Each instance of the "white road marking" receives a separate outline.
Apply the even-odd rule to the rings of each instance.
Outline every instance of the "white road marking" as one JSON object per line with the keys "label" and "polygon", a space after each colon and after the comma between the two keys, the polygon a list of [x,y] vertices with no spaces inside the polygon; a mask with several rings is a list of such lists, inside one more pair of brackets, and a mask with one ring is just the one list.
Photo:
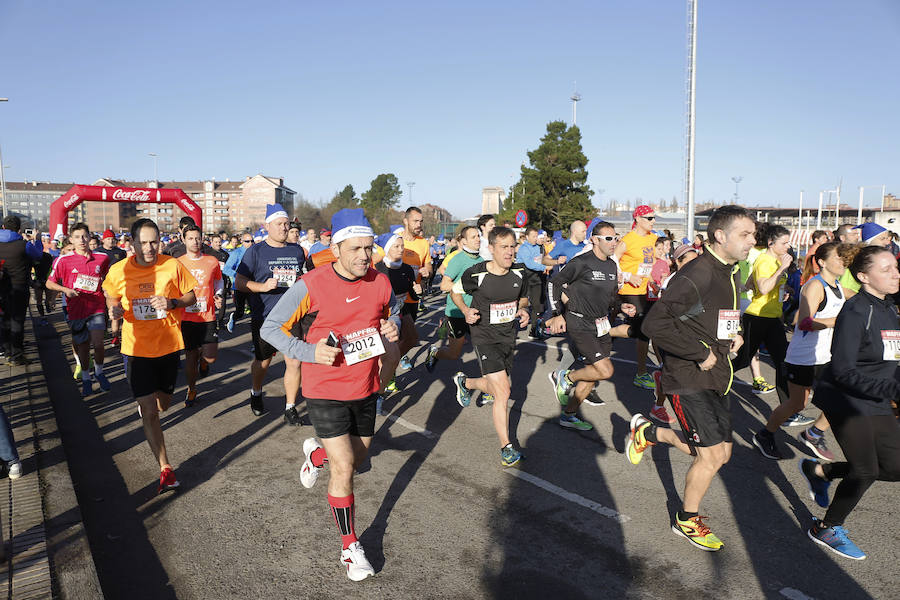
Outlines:
{"label": "white road marking", "polygon": [[601,515],[615,520],[621,524],[628,522],[631,518],[614,510],[582,496],[568,491],[531,474],[517,469],[506,469],[504,472],[530,483],[562,498],[576,504],[589,509]]}
{"label": "white road marking", "polygon": [[815,600],[814,598],[805,594],[800,591],[793,588],[786,587],[786,588],[781,589],[779,593],[783,596],[792,600]]}
{"label": "white road marking", "polygon": [[387,414],[385,418],[396,423],[401,426],[420,434],[429,439],[436,437],[433,432],[408,421],[398,416]]}

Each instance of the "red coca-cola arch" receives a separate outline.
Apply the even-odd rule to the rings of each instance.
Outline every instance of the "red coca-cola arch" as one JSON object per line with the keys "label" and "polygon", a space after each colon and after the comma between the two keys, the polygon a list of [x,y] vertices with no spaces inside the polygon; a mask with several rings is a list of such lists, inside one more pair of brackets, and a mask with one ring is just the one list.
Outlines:
{"label": "red coca-cola arch", "polygon": [[200,208],[183,190],[176,188],[168,189],[116,187],[107,186],[75,185],[50,205],[50,233],[55,238],[60,235],[66,235],[68,231],[68,223],[67,214],[84,201],[121,202],[162,203],[174,203],[189,216],[193,218],[198,227],[202,227],[202,212]]}

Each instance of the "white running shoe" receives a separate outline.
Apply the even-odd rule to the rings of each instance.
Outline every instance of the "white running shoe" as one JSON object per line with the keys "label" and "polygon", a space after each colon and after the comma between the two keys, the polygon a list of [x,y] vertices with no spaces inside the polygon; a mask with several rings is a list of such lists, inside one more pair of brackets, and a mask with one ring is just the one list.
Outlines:
{"label": "white running shoe", "polygon": [[341,555],[341,563],[345,567],[348,578],[353,581],[361,581],[370,576],[376,575],[374,569],[366,558],[364,550],[359,541],[353,543],[346,549],[342,550]]}
{"label": "white running shoe", "polygon": [[313,487],[316,483],[322,467],[315,467],[311,461],[311,454],[317,449],[322,447],[320,443],[314,438],[307,438],[303,444],[303,450],[306,458],[301,468],[300,475],[301,484],[308,489]]}
{"label": "white running shoe", "polygon": [[17,460],[8,464],[8,478],[11,480],[15,480],[21,477],[23,473],[23,467],[20,461]]}

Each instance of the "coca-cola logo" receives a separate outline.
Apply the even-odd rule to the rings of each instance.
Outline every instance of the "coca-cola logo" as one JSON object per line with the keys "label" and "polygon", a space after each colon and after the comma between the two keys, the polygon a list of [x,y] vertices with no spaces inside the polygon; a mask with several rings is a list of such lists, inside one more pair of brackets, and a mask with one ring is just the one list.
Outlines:
{"label": "coca-cola logo", "polygon": [[150,200],[150,192],[147,190],[142,190],[126,191],[122,189],[117,189],[113,194],[112,198],[116,201],[133,202],[146,202]]}
{"label": "coca-cola logo", "polygon": [[80,198],[77,194],[73,194],[70,198],[65,201],[64,202],[64,207],[67,209],[71,208],[74,205],[78,202]]}

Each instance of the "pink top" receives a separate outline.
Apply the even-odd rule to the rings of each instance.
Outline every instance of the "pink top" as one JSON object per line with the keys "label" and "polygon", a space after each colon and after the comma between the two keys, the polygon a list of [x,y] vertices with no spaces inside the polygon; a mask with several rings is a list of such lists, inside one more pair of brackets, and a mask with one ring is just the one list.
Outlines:
{"label": "pink top", "polygon": [[79,295],[67,299],[66,305],[69,319],[83,319],[98,313],[104,313],[106,309],[106,302],[102,287],[102,283],[109,269],[109,258],[106,254],[89,252],[87,257],[76,253],[59,257],[55,263],[50,274],[49,279],[65,287],[77,290]]}

